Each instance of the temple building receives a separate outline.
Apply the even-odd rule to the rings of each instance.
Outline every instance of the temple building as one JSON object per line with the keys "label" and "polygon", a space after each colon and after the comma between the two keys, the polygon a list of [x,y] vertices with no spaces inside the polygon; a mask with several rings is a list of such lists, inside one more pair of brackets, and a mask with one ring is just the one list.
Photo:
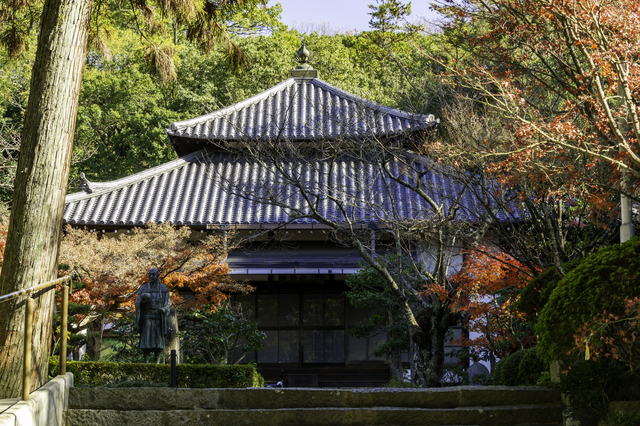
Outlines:
{"label": "temple building", "polygon": [[[324,82],[307,62],[305,49],[301,49],[301,65],[290,73],[290,78],[257,95],[225,108],[190,120],[170,124],[166,132],[179,158],[162,165],[114,181],[99,183],[85,182],[82,192],[66,195],[64,223],[110,234],[154,222],[190,227],[195,235],[233,230],[241,235],[256,235],[252,242],[230,253],[227,260],[233,276],[250,282],[257,290],[251,294],[234,296],[268,336],[263,350],[247,357],[256,361],[268,383],[284,377],[286,386],[355,386],[380,385],[390,380],[389,365],[372,354],[377,342],[386,339],[385,335],[356,339],[348,330],[371,313],[349,305],[345,298],[345,277],[357,271],[361,257],[356,250],[336,240],[329,227],[303,214],[305,209],[275,174],[305,176],[304,184],[328,189],[329,198],[344,194],[358,194],[346,213],[330,202],[318,200],[317,207],[322,215],[336,221],[345,220],[345,214],[364,231],[384,228],[385,215],[379,207],[392,201],[397,215],[413,220],[429,214],[430,208],[403,186],[381,178],[370,170],[365,159],[341,158],[307,160],[302,156],[278,163],[269,163],[257,153],[267,146],[274,151],[319,144],[340,146],[345,141],[354,142],[363,137],[392,141],[422,139],[434,129],[439,121],[431,115],[411,114],[365,100]],[[424,176],[448,192],[456,192],[456,186],[434,170]],[[403,162],[391,160],[387,166],[402,172]],[[433,198],[446,204],[441,193],[432,193]],[[460,201],[463,206],[475,202],[471,196]]]}

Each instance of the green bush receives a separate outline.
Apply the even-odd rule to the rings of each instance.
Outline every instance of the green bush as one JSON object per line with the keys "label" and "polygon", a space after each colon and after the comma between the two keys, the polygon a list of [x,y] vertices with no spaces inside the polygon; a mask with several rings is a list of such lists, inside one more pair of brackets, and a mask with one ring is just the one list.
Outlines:
{"label": "green bush", "polygon": [[518,371],[518,376],[519,384],[526,385],[536,385],[542,374],[547,371],[548,371],[549,365],[539,358],[537,352],[537,346],[527,349],[520,363]]}
{"label": "green bush", "polygon": [[494,377],[494,383],[498,385],[514,386],[519,384],[519,372],[520,364],[525,354],[525,350],[519,350],[508,356],[499,360],[495,366],[492,374]]}
{"label": "green bush", "polygon": [[579,327],[604,311],[615,314],[622,314],[624,310],[624,299],[640,295],[640,237],[636,237],[623,244],[606,247],[586,258],[574,269],[565,275],[553,291],[547,303],[540,314],[537,326],[539,357],[548,362],[565,357],[572,350],[574,343],[573,335]]}
{"label": "green bush", "polygon": [[[166,364],[115,363],[105,362],[80,362],[67,362],[67,371],[74,374],[74,385],[79,386],[99,386],[114,385],[125,382],[139,382],[170,385],[170,365]],[[176,366],[177,386],[185,388],[235,388],[258,387],[264,386],[264,379],[257,371],[255,365],[221,365],[199,364],[180,364]],[[53,376],[57,375],[58,367],[58,359],[52,358],[50,362],[50,374]]]}
{"label": "green bush", "polygon": [[597,361],[591,360],[587,361],[581,360],[568,367],[565,375],[563,373],[559,391],[568,395],[573,409],[584,419],[601,419],[606,415],[611,395],[621,392],[627,394],[629,389],[623,387],[625,383],[622,379],[625,375],[623,366],[608,359],[602,359]]}
{"label": "green bush", "polygon": [[537,353],[537,347],[533,347],[529,349],[520,350],[507,357],[500,360],[494,367],[493,379],[493,383],[500,385],[512,386],[523,385],[535,385],[543,373],[548,370],[548,365],[538,358]]}
{"label": "green bush", "polygon": [[[548,301],[551,294],[563,277],[556,266],[548,269],[530,281],[520,293],[520,297],[513,305],[514,309],[524,314],[528,321],[537,321],[538,316]],[[577,259],[561,264],[565,274],[574,269],[578,266],[582,259]]]}

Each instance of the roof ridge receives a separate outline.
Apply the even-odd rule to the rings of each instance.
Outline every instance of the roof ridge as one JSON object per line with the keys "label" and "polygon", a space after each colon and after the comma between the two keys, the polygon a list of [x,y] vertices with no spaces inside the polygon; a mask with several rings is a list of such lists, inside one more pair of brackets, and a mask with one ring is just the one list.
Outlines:
{"label": "roof ridge", "polygon": [[294,78],[289,78],[270,88],[251,97],[218,110],[196,117],[186,120],[171,123],[169,128],[165,129],[166,133],[170,134],[171,131],[175,131],[187,127],[219,117],[223,116],[229,113],[249,106],[269,97],[275,92],[292,85],[296,79]]}
{"label": "roof ridge", "polygon": [[374,101],[369,100],[337,87],[321,79],[314,79],[310,81],[316,80],[316,84],[323,86],[330,92],[338,94],[346,94],[354,100],[367,106],[375,106],[375,110],[391,114],[392,113],[394,114],[410,120],[414,120],[418,117],[425,117],[427,122],[435,121],[435,116],[432,114],[426,114],[411,113],[387,106]]}
{"label": "roof ridge", "polygon": [[337,96],[345,97],[363,106],[385,114],[397,116],[412,121],[423,121],[427,123],[436,121],[435,115],[430,114],[426,114],[411,113],[387,106],[361,97],[345,90],[339,88],[319,78],[305,79],[292,77],[272,87],[249,98],[213,112],[186,120],[172,123],[165,131],[167,134],[171,134],[179,130],[210,121],[216,118],[222,117],[234,112],[241,110],[257,103],[293,85],[298,81],[302,84],[310,84],[318,86]]}
{"label": "roof ridge", "polygon": [[113,192],[130,185],[136,182],[140,182],[153,177],[160,173],[164,173],[181,167],[192,162],[192,160],[197,159],[198,155],[204,151],[206,152],[206,148],[193,152],[174,160],[168,162],[119,179],[103,182],[90,182],[93,184],[99,184],[100,188],[90,193],[81,191],[66,195],[65,199],[65,203],[71,202],[75,202],[103,195],[104,193]]}

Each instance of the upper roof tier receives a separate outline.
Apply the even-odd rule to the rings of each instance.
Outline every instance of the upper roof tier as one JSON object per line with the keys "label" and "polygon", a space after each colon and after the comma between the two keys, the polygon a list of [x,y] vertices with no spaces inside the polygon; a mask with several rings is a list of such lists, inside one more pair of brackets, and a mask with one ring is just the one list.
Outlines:
{"label": "upper roof tier", "polygon": [[166,131],[178,155],[182,156],[198,150],[211,143],[230,142],[248,140],[276,139],[299,140],[353,138],[372,136],[391,136],[406,132],[421,131],[434,127],[438,122],[433,115],[412,114],[371,102],[337,88],[317,78],[296,77],[288,79],[257,95],[223,109],[193,119],[172,123]]}

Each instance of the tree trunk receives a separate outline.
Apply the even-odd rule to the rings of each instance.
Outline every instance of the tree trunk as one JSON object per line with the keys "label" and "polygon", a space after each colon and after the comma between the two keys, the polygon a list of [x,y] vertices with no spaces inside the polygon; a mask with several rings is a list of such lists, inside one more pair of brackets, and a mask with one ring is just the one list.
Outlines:
{"label": "tree trunk", "polygon": [[410,331],[412,341],[415,345],[413,364],[416,371],[412,371],[412,383],[422,387],[440,387],[444,371],[444,361],[445,355],[444,346],[446,342],[446,335],[450,326],[455,325],[456,321],[456,315],[448,309],[446,305],[435,301],[430,310],[422,310],[417,313],[416,319],[419,326]]}
{"label": "tree trunk", "polygon": [[[17,172],[4,262],[0,279],[0,295],[48,281],[56,277],[58,252],[66,190],[81,80],[86,53],[87,37],[92,0],[46,0],[43,9],[37,51],[30,84],[30,95],[26,112]],[[20,394],[21,380],[25,298],[0,304],[0,398],[16,397]],[[36,311],[34,320],[32,389],[39,387],[47,380],[52,331],[54,292],[49,291],[36,298]]]}

